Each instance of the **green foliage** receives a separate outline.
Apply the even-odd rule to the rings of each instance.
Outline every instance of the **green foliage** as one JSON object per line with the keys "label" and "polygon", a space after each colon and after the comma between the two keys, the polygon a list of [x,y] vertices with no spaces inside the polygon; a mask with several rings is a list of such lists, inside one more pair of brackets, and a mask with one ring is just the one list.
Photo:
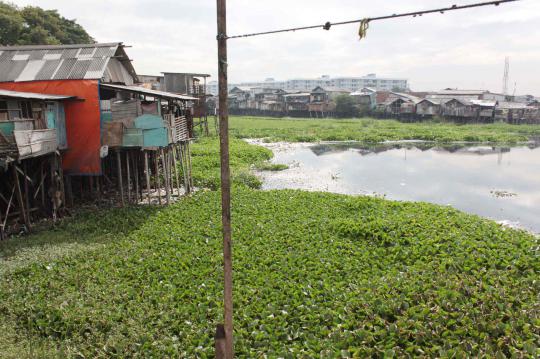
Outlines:
{"label": "green foliage", "polygon": [[358,111],[355,105],[354,99],[348,95],[344,94],[336,97],[335,101],[336,103],[336,107],[335,111],[338,117],[345,118],[349,118],[354,117],[358,115]]}
{"label": "green foliage", "polygon": [[[525,232],[503,228],[496,223],[446,207],[422,203],[395,202],[364,196],[357,197],[302,191],[257,191],[259,181],[248,169],[271,158],[271,151],[231,138],[231,164],[234,184],[232,205],[234,252],[235,349],[238,357],[536,357],[540,355],[539,239]],[[34,357],[213,357],[213,336],[216,324],[222,322],[222,253],[220,195],[219,191],[200,191],[166,208],[146,207],[84,212],[48,231],[0,244],[0,312],[0,356],[9,358]],[[213,189],[219,188],[219,141],[215,138],[203,138],[192,146],[195,184]],[[286,135],[311,136],[300,132],[306,121],[282,121]],[[339,122],[368,129],[381,123],[373,120]]]}
{"label": "green foliage", "polygon": [[327,119],[282,119],[258,117],[249,117],[231,116],[230,121],[230,130],[232,135],[239,138],[263,138],[269,142],[285,141],[296,142],[341,141],[361,141],[374,143],[390,140],[421,140],[441,142],[464,141],[473,141],[507,143],[514,143],[526,141],[534,137],[540,138],[540,125],[513,125],[500,123],[492,124],[482,124],[460,125],[449,123],[424,122],[418,123],[402,123],[394,120],[358,119],[337,120]]}
{"label": "green foliage", "polygon": [[22,8],[0,1],[0,44],[5,45],[20,45],[43,44],[49,45],[60,44],[70,44],[93,43],[94,41],[82,27],[73,20],[70,20],[63,17],[55,10],[45,10],[39,7],[27,6]]}
{"label": "green foliage", "polygon": [[[220,188],[220,169],[219,140],[214,137],[206,137],[200,139],[192,145],[192,173],[195,186],[216,190]],[[249,144],[242,140],[230,138],[230,163],[232,179],[232,183],[238,185],[244,185],[253,188],[259,188],[262,184],[260,180],[250,170],[251,165],[255,163],[260,163],[271,158],[273,154],[271,151],[262,147]]]}
{"label": "green foliage", "polygon": [[[257,191],[238,186],[233,194],[233,213],[236,351],[239,357],[376,357],[390,356],[463,357],[522,357],[539,355],[539,280],[538,239],[519,231],[502,229],[498,224],[448,208],[427,204],[393,202],[374,198],[294,191]],[[198,193],[142,220],[137,229],[118,236],[106,246],[49,262],[38,262],[10,273],[0,285],[0,322],[13,323],[19,336],[33,342],[46,341],[50,345],[46,357],[61,351],[68,357],[213,357],[213,331],[222,318],[222,269],[219,192],[207,191]],[[122,212],[109,213],[108,223],[123,222]],[[83,224],[81,230],[104,232],[100,227]]]}
{"label": "green foliage", "polygon": [[262,171],[280,171],[288,169],[289,167],[288,165],[284,164],[271,163],[267,161],[256,164],[255,167],[256,169]]}

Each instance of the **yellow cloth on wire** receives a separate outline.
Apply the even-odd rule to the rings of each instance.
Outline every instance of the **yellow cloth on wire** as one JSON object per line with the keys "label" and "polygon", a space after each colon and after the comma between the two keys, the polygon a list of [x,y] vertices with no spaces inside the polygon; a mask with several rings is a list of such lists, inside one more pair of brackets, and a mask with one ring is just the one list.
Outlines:
{"label": "yellow cloth on wire", "polygon": [[365,18],[360,22],[359,33],[358,31],[359,39],[360,40],[361,40],[366,37],[368,28],[369,28],[369,19]]}

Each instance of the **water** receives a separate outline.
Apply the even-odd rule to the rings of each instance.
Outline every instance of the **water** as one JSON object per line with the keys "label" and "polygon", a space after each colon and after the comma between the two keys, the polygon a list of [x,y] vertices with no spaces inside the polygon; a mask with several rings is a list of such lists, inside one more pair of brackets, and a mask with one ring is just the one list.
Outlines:
{"label": "water", "polygon": [[277,189],[290,188],[352,194],[384,195],[387,199],[414,201],[422,201],[451,206],[464,211],[493,219],[512,226],[518,226],[540,234],[540,146],[499,147],[462,145],[457,144],[446,147],[434,146],[427,143],[401,143],[382,144],[372,147],[359,144],[290,144],[286,143],[262,144],[274,151],[273,163],[284,163],[290,166],[288,170],[277,172],[264,171],[260,173],[263,180],[263,189]]}

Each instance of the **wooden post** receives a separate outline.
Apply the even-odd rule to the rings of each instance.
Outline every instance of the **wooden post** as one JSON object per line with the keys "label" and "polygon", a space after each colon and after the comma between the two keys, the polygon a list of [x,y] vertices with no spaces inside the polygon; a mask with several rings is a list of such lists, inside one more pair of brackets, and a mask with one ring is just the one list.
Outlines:
{"label": "wooden post", "polygon": [[14,189],[17,199],[17,201],[19,205],[19,212],[21,220],[22,220],[27,227],[27,230],[31,229],[30,228],[30,224],[28,219],[26,215],[25,204],[20,186],[19,177],[17,171],[16,165],[17,164],[13,163],[12,168],[12,172]]}
{"label": "wooden post", "polygon": [[174,144],[172,148],[172,155],[174,170],[175,171],[176,185],[178,193],[178,197],[180,197],[181,188],[180,183],[180,178],[178,170],[177,151],[177,144]]}
{"label": "wooden post", "polygon": [[40,163],[40,189],[41,201],[44,212],[46,213],[45,194],[45,185],[44,166],[44,160],[41,160]]}
{"label": "wooden post", "polygon": [[159,173],[159,159],[158,150],[154,151],[154,156],[155,172],[155,176],[156,190],[158,198],[159,205],[163,204],[162,203],[161,196],[161,187]]}
{"label": "wooden post", "polygon": [[27,214],[26,215],[30,223],[30,202],[29,185],[28,176],[27,165],[27,161],[23,161],[23,167],[24,187],[25,208],[27,212]]}
{"label": "wooden post", "polygon": [[119,188],[121,197],[121,202],[122,206],[125,206],[124,194],[123,187],[122,172],[121,159],[121,155],[119,150],[116,151],[117,163],[118,183]]}
{"label": "wooden post", "polygon": [[167,164],[165,152],[163,148],[160,149],[160,150],[164,176],[164,184],[165,188],[166,200],[167,205],[170,204],[170,192],[168,167]]}
{"label": "wooden post", "polygon": [[126,162],[126,174],[127,178],[126,179],[127,189],[128,199],[128,203],[131,203],[131,179],[130,166],[130,162],[129,149],[128,151],[127,149],[125,158]]}
{"label": "wooden post", "polygon": [[217,0],[217,25],[218,59],[219,101],[220,133],[221,182],[222,229],[223,239],[224,293],[224,321],[225,343],[225,359],[231,359],[234,357],[233,339],[233,330],[232,259],[231,216],[231,193],[229,159],[228,116],[228,110],[227,95],[228,91],[227,78],[227,47],[226,14],[226,0]]}
{"label": "wooden post", "polygon": [[144,158],[145,174],[146,178],[147,194],[148,204],[151,204],[150,189],[151,189],[150,176],[149,167],[148,152],[146,151],[144,151]]}
{"label": "wooden post", "polygon": [[185,192],[186,194],[189,193],[188,189],[189,185],[187,179],[187,168],[185,164],[184,155],[184,145],[185,144],[181,143],[178,149],[179,153],[179,160],[182,167],[183,181]]}
{"label": "wooden post", "polygon": [[139,201],[139,168],[138,163],[139,155],[137,152],[133,159],[134,164],[135,180],[135,202],[138,203]]}

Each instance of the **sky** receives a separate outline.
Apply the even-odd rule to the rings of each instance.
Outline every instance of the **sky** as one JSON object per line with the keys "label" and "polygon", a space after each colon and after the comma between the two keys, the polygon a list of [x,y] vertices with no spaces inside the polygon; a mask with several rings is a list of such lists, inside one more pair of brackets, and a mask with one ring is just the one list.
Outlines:
{"label": "sky", "polygon": [[[396,19],[371,23],[365,40],[358,40],[358,25],[335,26],[329,31],[319,29],[228,41],[229,82],[260,81],[270,77],[280,80],[295,78],[314,78],[323,75],[336,76],[362,76],[372,72],[381,77],[408,78],[411,89],[418,91],[448,88],[473,89],[486,89],[496,92],[502,92],[505,57],[510,56],[509,93],[540,95],[540,0],[523,0],[512,3],[412,18]],[[12,0],[17,6],[33,5],[48,9],[56,9],[66,18],[75,19],[99,42],[122,42],[133,47],[126,49],[138,74],[158,74],[162,72],[183,72],[210,73],[213,80],[217,80],[216,0]],[[228,35],[239,34],[339,21],[484,1],[477,0],[227,0]]]}

